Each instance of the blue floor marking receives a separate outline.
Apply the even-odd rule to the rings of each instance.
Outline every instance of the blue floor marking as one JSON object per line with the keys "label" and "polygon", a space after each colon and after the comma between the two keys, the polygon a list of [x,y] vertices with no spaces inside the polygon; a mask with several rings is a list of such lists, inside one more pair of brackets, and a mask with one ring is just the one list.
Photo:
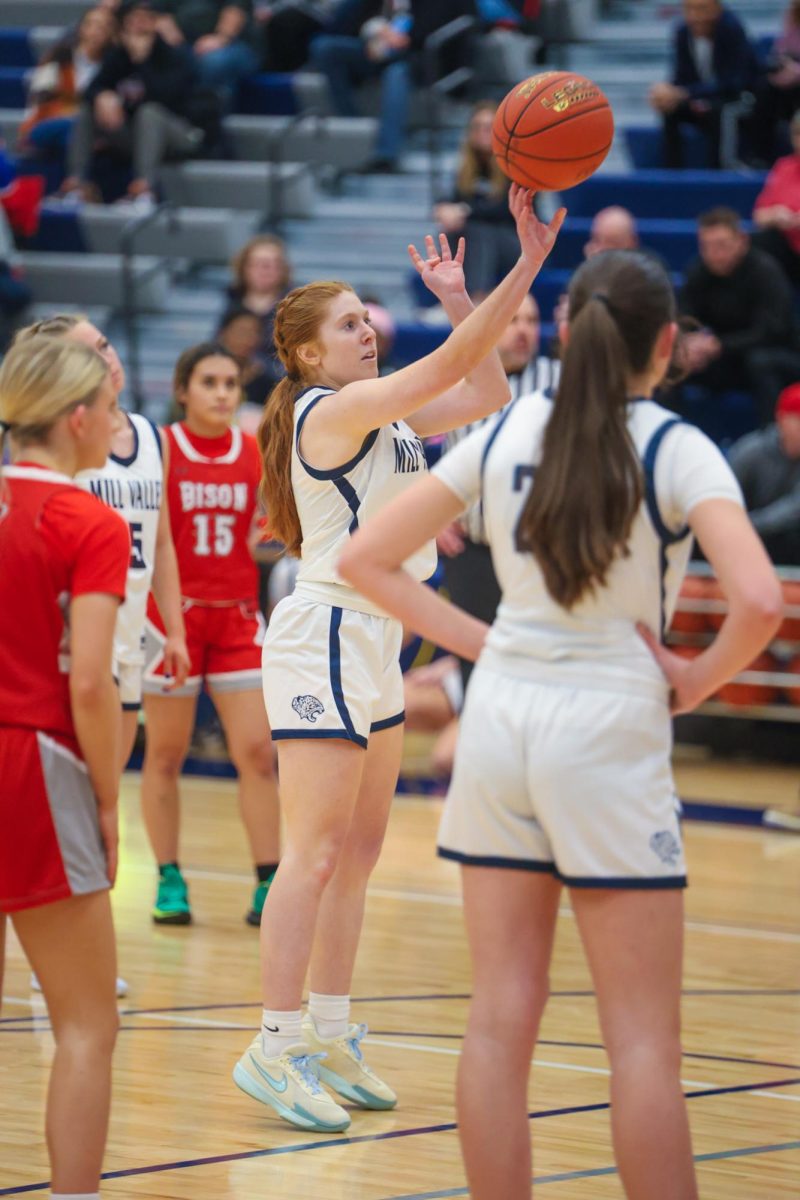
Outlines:
{"label": "blue floor marking", "polygon": [[[458,1127],[454,1121],[432,1126],[390,1131],[386,1133],[329,1139],[323,1141],[279,1146],[261,1150],[245,1151],[138,1167],[103,1173],[102,1179],[113,1179],[258,1158],[266,1158],[289,1154],[445,1132],[453,1132]],[[800,1077],[790,1079],[709,1089],[684,1094],[689,1099],[800,1085]],[[527,1117],[532,1120],[609,1110],[610,1102],[592,1104],[529,1112]],[[0,1196],[21,1195],[43,1190],[50,1186],[48,1181],[19,1187],[0,1189]],[[796,1144],[784,1144],[783,1149]],[[423,1200],[419,1196],[409,1200]],[[461,1191],[449,1194],[465,1194]]]}
{"label": "blue floor marking", "polygon": [[[693,1157],[696,1163],[778,1152],[800,1148],[800,1141],[759,1146],[703,1154]],[[547,1176],[536,1176],[532,1181],[537,1187],[546,1184],[602,1176],[614,1175],[618,1173],[616,1167],[590,1169]],[[455,1188],[433,1192],[419,1193],[388,1197],[384,1200],[445,1200],[445,1198],[467,1196],[469,1188]]]}

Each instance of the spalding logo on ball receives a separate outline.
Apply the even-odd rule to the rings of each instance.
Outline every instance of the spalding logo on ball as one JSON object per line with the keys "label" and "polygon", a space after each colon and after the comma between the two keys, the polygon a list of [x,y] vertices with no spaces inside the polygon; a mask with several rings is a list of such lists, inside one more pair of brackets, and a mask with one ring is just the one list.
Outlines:
{"label": "spalding logo on ball", "polygon": [[532,76],[514,87],[499,105],[493,122],[493,151],[503,172],[520,185],[537,190],[566,190],[587,179],[602,163],[611,147],[614,130],[613,115],[607,99],[601,89],[589,79],[566,71],[551,71]]}

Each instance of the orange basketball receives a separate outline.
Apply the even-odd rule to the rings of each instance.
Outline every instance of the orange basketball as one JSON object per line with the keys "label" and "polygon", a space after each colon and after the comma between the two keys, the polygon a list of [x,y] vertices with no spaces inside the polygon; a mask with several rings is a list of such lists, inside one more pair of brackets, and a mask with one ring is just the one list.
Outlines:
{"label": "orange basketball", "polygon": [[687,633],[699,633],[708,631],[709,624],[705,606],[709,589],[709,581],[700,576],[687,575],[682,583],[670,628],[670,632]]}
{"label": "orange basketball", "polygon": [[[788,686],[783,689],[786,698],[793,706],[800,706],[800,684],[793,686]],[[800,655],[796,655],[786,666],[786,671],[791,674],[800,677]]]}
{"label": "orange basketball", "polygon": [[493,123],[493,151],[502,170],[513,180],[526,188],[555,191],[571,188],[588,178],[603,162],[612,144],[614,128],[613,115],[606,96],[596,84],[582,76],[566,71],[549,71],[531,77],[516,85],[499,104]]}
{"label": "orange basketball", "polygon": [[800,582],[792,581],[782,581],[785,616],[776,636],[787,641],[800,642]]}
{"label": "orange basketball", "polygon": [[[720,689],[716,698],[729,704],[739,706],[770,704],[776,700],[778,693],[778,687],[773,684],[731,681]],[[763,652],[746,668],[746,672],[774,672],[779,669],[777,661],[771,654]]]}

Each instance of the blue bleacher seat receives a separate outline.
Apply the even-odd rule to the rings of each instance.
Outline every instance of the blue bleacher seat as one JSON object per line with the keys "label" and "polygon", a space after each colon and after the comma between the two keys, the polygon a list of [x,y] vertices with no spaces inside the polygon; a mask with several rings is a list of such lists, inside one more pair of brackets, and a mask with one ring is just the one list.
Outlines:
{"label": "blue bleacher seat", "polygon": [[59,210],[51,209],[44,205],[41,210],[39,229],[30,248],[39,251],[56,251],[76,253],[85,253],[88,249],[82,230],[79,213],[75,210]]}
{"label": "blue bleacher seat", "polygon": [[298,106],[292,83],[291,74],[263,73],[244,79],[240,85],[235,111],[242,114],[263,115],[295,115],[298,111]]}
{"label": "blue bleacher seat", "polygon": [[25,108],[27,101],[26,97],[25,78],[27,71],[25,67],[10,67],[5,65],[0,68],[0,108],[15,109]]}
{"label": "blue bleacher seat", "polygon": [[[634,166],[638,169],[658,169],[664,166],[663,149],[663,137],[661,127],[647,126],[633,126],[625,128],[624,133],[628,150]],[[682,125],[680,130],[684,166],[689,169],[705,169],[707,158],[706,142],[701,132],[690,125]]]}
{"label": "blue bleacher seat", "polygon": [[[401,321],[397,324],[394,344],[389,361],[393,367],[400,368],[430,353],[443,343],[451,330],[447,323],[430,325],[419,322],[405,322]],[[550,321],[548,312],[541,328],[541,353],[547,353],[556,336],[556,328]]]}
{"label": "blue bleacher seat", "polygon": [[35,65],[36,60],[30,44],[28,30],[13,28],[0,28],[0,61],[4,68],[29,68]]}
{"label": "blue bleacher seat", "polygon": [[745,218],[751,215],[755,200],[763,186],[765,176],[759,173],[745,174],[721,171],[687,170],[682,171],[660,170],[646,170],[630,175],[598,174],[562,195],[571,216],[591,216],[608,205],[622,205],[632,211],[637,218],[677,218],[690,219],[711,208],[721,205],[732,208]]}

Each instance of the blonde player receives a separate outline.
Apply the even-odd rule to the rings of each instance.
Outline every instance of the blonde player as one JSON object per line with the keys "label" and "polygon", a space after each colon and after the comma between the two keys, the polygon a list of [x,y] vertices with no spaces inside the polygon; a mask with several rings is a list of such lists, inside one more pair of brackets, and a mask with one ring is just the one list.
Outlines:
{"label": "blonde player", "polygon": [[[0,428],[10,436],[12,465],[4,469],[0,499],[0,829],[0,915],[9,914],[24,951],[41,981],[56,1043],[47,1101],[46,1132],[52,1171],[52,1197],[97,1200],[110,1103],[111,1059],[118,1023],[114,991],[115,944],[108,890],[115,878],[117,857],[117,796],[120,772],[120,709],[110,666],[117,610],[124,595],[131,540],[124,521],[72,482],[78,470],[99,468],[105,463],[118,414],[115,390],[104,362],[91,349],[39,336],[9,350],[0,370]],[[0,972],[4,920],[0,921]]]}
{"label": "blonde player", "polygon": [[[259,435],[264,457],[264,486],[271,529],[301,561],[295,592],[274,609],[264,649],[264,695],[278,755],[287,835],[283,856],[265,906],[262,927],[263,1020],[261,1033],[235,1066],[234,1079],[241,1088],[302,1129],[344,1130],[351,1118],[321,1084],[357,1106],[386,1110],[396,1104],[395,1092],[365,1065],[360,1045],[366,1027],[349,1024],[349,991],[362,920],[367,881],[380,852],[399,768],[402,741],[403,693],[399,662],[401,625],[340,580],[335,566],[340,552],[360,523],[408,488],[426,470],[421,438],[478,418],[500,407],[509,395],[499,358],[490,352],[520,304],[553,243],[564,212],[547,227],[535,220],[530,193],[513,187],[510,200],[521,243],[521,259],[495,291],[475,313],[463,287],[463,242],[454,260],[444,242],[441,259],[430,244],[427,264],[412,247],[412,258],[457,328],[436,352],[388,377],[379,378],[374,335],[365,306],[345,283],[315,283],[291,292],[277,308],[274,337],[288,376],[273,390]],[[417,579],[427,577],[436,565],[433,545],[421,547],[410,567]],[[310,961],[309,1017],[303,1022],[300,1003]]]}
{"label": "blonde player", "polygon": [[[147,598],[151,587],[169,635],[165,652],[172,689],[184,683],[189,667],[176,556],[170,529],[168,506],[163,502],[165,472],[163,438],[151,421],[142,415],[125,412],[113,437],[109,458],[101,469],[80,472],[78,482],[125,518],[131,531],[131,553],[126,598],[118,614],[114,646],[114,663],[123,711],[121,767],[126,766],[134,744],[142,701],[143,651]],[[125,388],[124,370],[113,344],[86,317],[75,314],[59,314],[31,325],[17,334],[15,345],[39,334],[64,338],[91,347],[105,360],[118,398]]]}
{"label": "blonde player", "polygon": [[[718,449],[696,429],[680,423],[651,398],[668,367],[676,331],[672,288],[658,264],[634,252],[608,252],[591,259],[572,279],[561,383],[553,403],[541,395],[520,399],[492,426],[479,430],[439,463],[433,474],[378,515],[344,552],[339,571],[360,592],[435,641],[466,657],[480,658],[468,689],[454,773],[439,836],[439,854],[462,864],[464,904],[474,975],[473,1000],[459,1068],[457,1102],[463,1157],[473,1200],[521,1200],[531,1192],[530,1130],[526,1109],[529,1067],[548,990],[548,972],[562,887],[567,886],[595,985],[601,1024],[611,1063],[612,1131],[620,1177],[629,1200],[697,1200],[688,1123],[679,1076],[683,890],[686,868],[670,765],[670,712],[688,712],[753,659],[780,622],[781,594],[773,569],[742,508],[738,486]],[[478,498],[482,500],[487,534],[504,597],[491,630],[414,582],[401,564]],[[730,612],[713,644],[693,661],[678,658],[661,645],[695,533],[725,590]]]}

